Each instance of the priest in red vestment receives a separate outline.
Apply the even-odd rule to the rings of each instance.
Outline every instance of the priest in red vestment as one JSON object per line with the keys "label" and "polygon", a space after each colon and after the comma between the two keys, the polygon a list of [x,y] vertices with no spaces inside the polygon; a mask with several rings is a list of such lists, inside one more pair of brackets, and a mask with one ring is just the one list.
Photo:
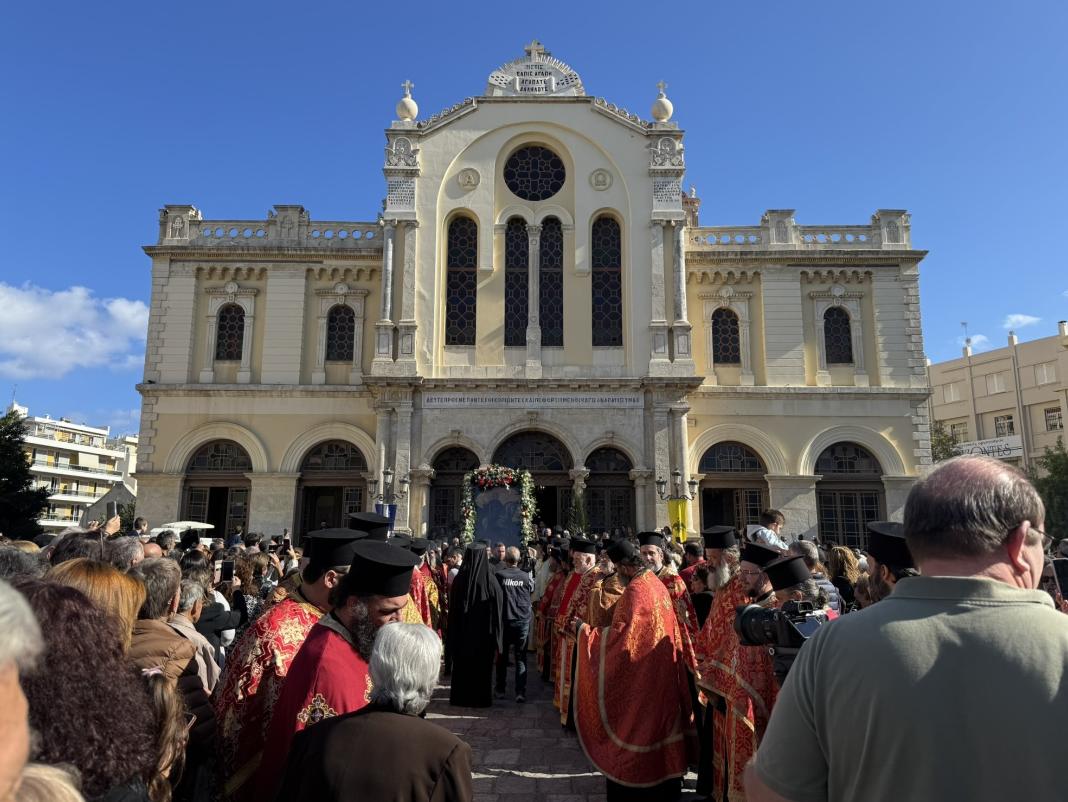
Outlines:
{"label": "priest in red vestment", "polygon": [[661,581],[669,593],[679,624],[686,664],[692,676],[696,675],[697,666],[695,644],[698,633],[697,617],[686,583],[669,566],[666,558],[667,544],[662,532],[650,531],[638,534],[641,555],[647,566]]}
{"label": "priest in red vestment", "polygon": [[380,541],[362,540],[353,545],[354,557],[349,571],[336,590],[333,610],[313,628],[290,668],[270,724],[256,783],[259,801],[274,799],[292,740],[296,733],[324,719],[358,710],[367,704],[371,690],[368,663],[376,632],[382,626],[402,620],[402,611],[408,603],[408,589],[417,559],[408,551]]}
{"label": "priest in red vestment", "polygon": [[253,778],[260,762],[268,727],[287,672],[311,629],[330,608],[330,595],[348,569],[353,557],[353,546],[365,533],[350,529],[328,529],[307,534],[305,547],[309,560],[302,573],[303,582],[290,596],[269,608],[251,624],[229,654],[223,674],[216,688],[213,701],[219,734],[219,761],[224,797],[232,802],[250,802],[255,798]]}
{"label": "priest in red vestment", "polygon": [[571,624],[578,628],[578,653],[575,689],[575,716],[580,743],[593,765],[606,776],[607,802],[628,800],[675,801],[681,792],[681,781],[696,750],[691,726],[691,701],[681,633],[669,593],[660,580],[646,568],[634,545],[624,541],[620,546],[625,552],[617,562],[617,571],[626,585],[614,611],[611,626],[598,630],[574,620]]}
{"label": "priest in red vestment", "polygon": [[571,539],[569,548],[574,569],[565,587],[554,623],[554,632],[558,639],[557,656],[558,665],[554,686],[554,705],[559,710],[561,723],[565,727],[573,726],[571,699],[574,674],[574,663],[576,643],[574,630],[569,623],[574,619],[589,621],[588,603],[592,589],[603,577],[603,573],[596,565],[596,543],[577,537]]}
{"label": "priest in red vestment", "polygon": [[422,538],[415,538],[402,534],[397,534],[390,538],[389,543],[406,550],[413,554],[419,561],[419,565],[412,573],[409,590],[409,594],[415,606],[415,610],[407,610],[404,619],[406,623],[422,623],[429,627],[433,627],[433,618],[430,600],[427,589],[427,581],[420,568],[423,564],[422,556],[430,542]]}
{"label": "priest in red vestment", "polygon": [[552,572],[536,610],[535,630],[536,634],[535,642],[538,668],[544,680],[548,681],[551,675],[550,670],[552,635],[552,628],[555,612],[551,612],[554,598],[566,580],[567,572],[560,560],[558,550],[553,547],[548,558]]}

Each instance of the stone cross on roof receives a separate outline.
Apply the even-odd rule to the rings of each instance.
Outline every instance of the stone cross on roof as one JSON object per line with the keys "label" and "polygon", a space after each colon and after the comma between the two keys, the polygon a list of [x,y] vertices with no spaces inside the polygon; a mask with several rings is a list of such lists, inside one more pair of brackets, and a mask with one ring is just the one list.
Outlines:
{"label": "stone cross on roof", "polygon": [[405,80],[401,85],[405,93],[405,97],[411,97],[411,91],[414,87],[414,83],[409,80]]}
{"label": "stone cross on roof", "polygon": [[668,85],[661,79],[656,85],[658,89],[660,94],[663,95]]}
{"label": "stone cross on roof", "polygon": [[525,51],[530,58],[539,57],[546,54],[545,48],[536,40],[532,40],[532,42],[524,48]]}

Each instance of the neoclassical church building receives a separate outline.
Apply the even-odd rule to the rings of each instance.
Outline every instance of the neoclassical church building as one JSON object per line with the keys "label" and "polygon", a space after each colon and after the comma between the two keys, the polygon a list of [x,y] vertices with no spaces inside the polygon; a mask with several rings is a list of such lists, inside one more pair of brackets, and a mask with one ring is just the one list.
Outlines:
{"label": "neoclassical church building", "polygon": [[588,93],[577,73],[534,41],[523,56],[491,72],[482,94],[422,119],[408,84],[384,139],[385,203],[377,220],[318,220],[301,205],[275,205],[264,219],[210,220],[192,205],[167,205],[160,213],[158,243],[144,248],[152,261],[152,290],[140,435],[138,512],[152,521],[204,519],[222,530],[305,533],[395,494],[397,529],[437,535],[458,530],[464,472],[491,462],[531,470],[544,523],[565,523],[577,488],[582,490],[591,529],[662,527],[668,520],[667,495],[690,492],[689,529],[720,522],[745,525],[770,505],[786,513],[788,534],[863,544],[865,520],[899,517],[910,483],[929,457],[928,394],[919,311],[918,266],[926,252],[911,248],[908,213],[881,208],[863,225],[801,226],[791,210],[768,210],[751,226],[701,226],[698,199],[682,187],[689,150],[662,83],[648,120]]}

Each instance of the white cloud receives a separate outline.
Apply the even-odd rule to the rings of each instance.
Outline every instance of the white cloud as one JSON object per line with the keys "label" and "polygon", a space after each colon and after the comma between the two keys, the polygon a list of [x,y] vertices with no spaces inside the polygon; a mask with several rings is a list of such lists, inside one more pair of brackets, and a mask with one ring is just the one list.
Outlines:
{"label": "white cloud", "polygon": [[[977,352],[989,350],[991,346],[989,339],[986,335],[979,334],[970,335],[971,345],[973,352]],[[965,338],[962,336],[957,338],[957,344],[961,347],[965,346]]]}
{"label": "white cloud", "polygon": [[1025,314],[1017,313],[1006,316],[1002,328],[1014,330],[1019,328],[1036,324],[1041,321],[1041,318]]}
{"label": "white cloud", "polygon": [[91,413],[80,410],[69,410],[64,413],[64,417],[76,423],[96,427],[110,427],[112,437],[127,434],[137,434],[139,431],[141,408],[111,408],[109,409],[97,409]]}
{"label": "white cloud", "polygon": [[16,287],[0,281],[0,364],[0,376],[17,379],[60,379],[73,369],[106,367],[120,371],[130,371],[142,366],[149,308],[141,301],[122,298],[97,298],[90,289],[78,285],[56,292],[27,283]]}

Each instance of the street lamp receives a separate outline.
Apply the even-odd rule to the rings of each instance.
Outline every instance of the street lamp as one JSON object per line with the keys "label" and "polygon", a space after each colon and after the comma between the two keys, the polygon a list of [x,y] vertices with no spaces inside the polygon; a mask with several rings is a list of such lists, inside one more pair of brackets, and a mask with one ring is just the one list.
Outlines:
{"label": "street lamp", "polygon": [[673,491],[669,496],[667,489],[668,481],[662,477],[658,477],[655,481],[657,492],[661,500],[672,501],[678,501],[683,500],[690,501],[697,497],[698,481],[692,478],[687,481],[688,494],[682,492],[682,475],[680,470],[677,469],[671,472]]}
{"label": "street lamp", "polygon": [[386,467],[383,471],[382,493],[378,493],[378,479],[371,479],[368,483],[372,500],[389,506],[407,497],[410,481],[407,474],[399,479],[400,490],[394,490],[394,469]]}

